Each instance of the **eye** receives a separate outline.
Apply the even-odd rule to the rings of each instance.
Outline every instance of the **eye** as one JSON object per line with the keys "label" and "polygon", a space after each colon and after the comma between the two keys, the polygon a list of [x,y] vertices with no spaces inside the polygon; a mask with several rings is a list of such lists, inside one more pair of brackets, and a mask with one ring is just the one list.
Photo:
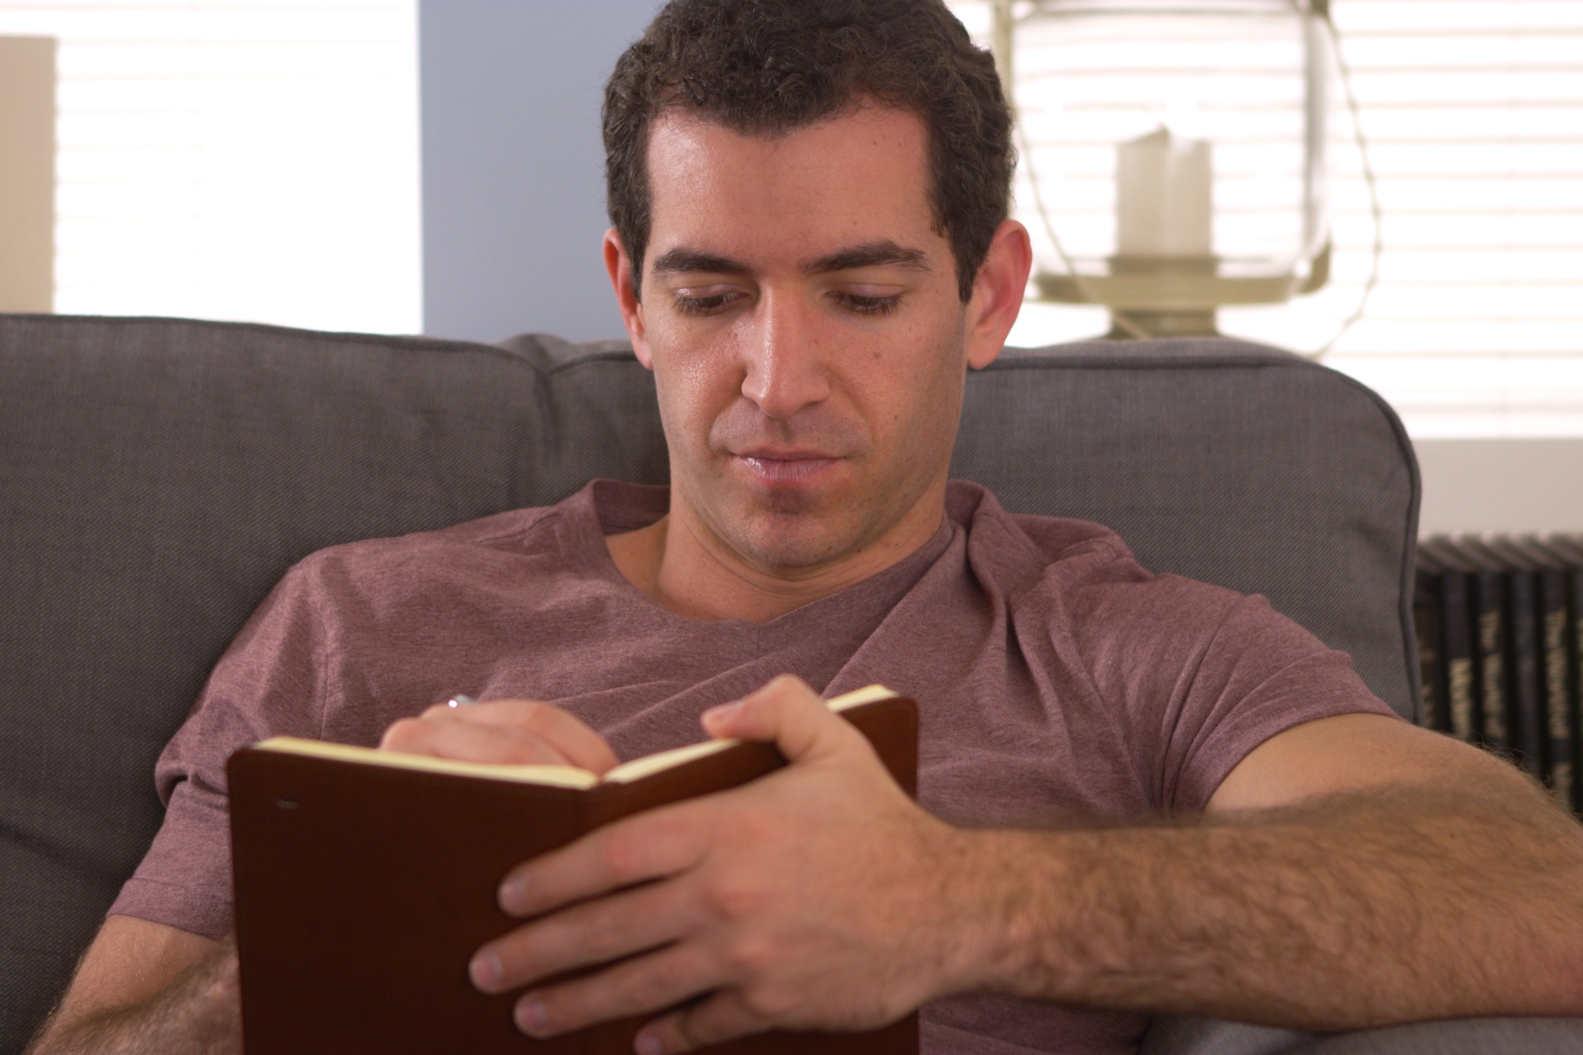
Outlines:
{"label": "eye", "polygon": [[902,297],[898,294],[888,295],[868,295],[840,292],[832,295],[849,310],[857,314],[875,316],[887,315],[896,310]]}
{"label": "eye", "polygon": [[704,316],[717,314],[725,310],[739,300],[742,294],[730,291],[697,296],[689,296],[684,293],[675,294],[676,309],[683,315]]}

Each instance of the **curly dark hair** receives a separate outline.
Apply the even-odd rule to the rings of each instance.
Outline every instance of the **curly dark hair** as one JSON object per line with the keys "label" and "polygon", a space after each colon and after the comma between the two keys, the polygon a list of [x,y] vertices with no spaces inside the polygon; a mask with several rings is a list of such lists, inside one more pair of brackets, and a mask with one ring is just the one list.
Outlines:
{"label": "curly dark hair", "polygon": [[618,61],[606,88],[603,114],[608,212],[632,260],[634,289],[641,290],[641,270],[651,225],[651,200],[646,163],[648,132],[654,121],[669,109],[686,109],[740,134],[774,136],[832,118],[867,100],[917,113],[929,131],[934,228],[951,241],[961,299],[966,303],[997,227],[1007,217],[1015,155],[1011,142],[1011,116],[990,54],[977,47],[941,0],[672,0]]}

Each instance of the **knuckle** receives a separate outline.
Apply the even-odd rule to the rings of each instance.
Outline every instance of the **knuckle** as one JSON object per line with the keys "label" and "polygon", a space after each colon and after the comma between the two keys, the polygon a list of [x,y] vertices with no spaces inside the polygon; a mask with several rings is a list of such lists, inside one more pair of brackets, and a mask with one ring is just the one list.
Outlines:
{"label": "knuckle", "polygon": [[764,975],[775,959],[775,949],[771,944],[755,938],[743,937],[728,944],[723,953],[723,958],[736,978],[753,979]]}
{"label": "knuckle", "polygon": [[769,900],[763,890],[755,885],[741,881],[717,880],[706,887],[704,898],[706,907],[711,914],[720,919],[729,922],[741,921],[756,915]]}
{"label": "knuckle", "polygon": [[796,1002],[789,992],[779,986],[765,985],[751,985],[741,989],[741,1000],[744,1007],[750,1015],[762,1022],[771,1023],[783,1021],[790,1017],[796,1006]]}
{"label": "knuckle", "polygon": [[594,912],[582,923],[580,940],[587,952],[598,957],[607,958],[615,955],[622,950],[623,940],[628,928],[612,912]]}
{"label": "knuckle", "polygon": [[421,741],[425,728],[421,718],[403,718],[390,725],[381,738],[380,747],[387,750],[401,750],[415,745]]}
{"label": "knuckle", "polygon": [[647,971],[637,975],[630,980],[628,988],[631,1002],[636,1008],[646,1011],[664,1007],[672,1001],[673,987],[669,978],[663,973],[656,971]]}
{"label": "knuckle", "polygon": [[637,875],[641,865],[643,852],[642,843],[625,830],[617,830],[611,832],[602,847],[601,857],[603,865],[611,875],[620,878]]}

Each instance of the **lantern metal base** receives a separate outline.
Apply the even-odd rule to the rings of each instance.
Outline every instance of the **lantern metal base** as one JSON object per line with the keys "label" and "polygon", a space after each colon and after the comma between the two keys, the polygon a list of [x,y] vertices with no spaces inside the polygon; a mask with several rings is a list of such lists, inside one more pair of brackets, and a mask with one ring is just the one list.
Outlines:
{"label": "lantern metal base", "polygon": [[1216,305],[1281,303],[1304,291],[1304,279],[1294,274],[1246,277],[1227,277],[1204,271],[1161,269],[1151,272],[1117,273],[1081,277],[1043,272],[1035,274],[1034,283],[1041,299],[1064,303],[1098,303],[1131,314],[1135,312],[1192,313],[1213,310]]}
{"label": "lantern metal base", "polygon": [[[1328,238],[1318,253],[1306,263],[1306,274],[1294,272],[1271,275],[1224,275],[1216,258],[1130,258],[1116,255],[1103,261],[1104,272],[1078,276],[1037,271],[1032,279],[1040,301],[1106,306],[1112,312],[1112,328],[1107,338],[1133,338],[1132,327],[1150,336],[1218,336],[1216,313],[1217,306],[1280,303],[1320,289],[1329,281],[1332,247]],[[1130,329],[1115,322],[1118,314],[1131,324]]]}
{"label": "lantern metal base", "polygon": [[[1201,311],[1176,311],[1160,312],[1128,310],[1120,313],[1130,325],[1147,337],[1219,336],[1216,313],[1213,309]],[[1111,330],[1105,335],[1105,339],[1131,339],[1139,336],[1116,320],[1117,311],[1113,309]]]}

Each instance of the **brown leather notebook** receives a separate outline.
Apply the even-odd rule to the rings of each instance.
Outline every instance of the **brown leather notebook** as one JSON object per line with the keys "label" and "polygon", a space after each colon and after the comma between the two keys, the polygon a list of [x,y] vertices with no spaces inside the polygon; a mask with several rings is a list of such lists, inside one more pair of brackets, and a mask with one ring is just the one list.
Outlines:
{"label": "brown leather notebook", "polygon": [[[279,737],[234,753],[228,764],[238,951],[240,958],[244,1043],[248,1055],[435,1055],[464,1052],[470,1055],[629,1055],[636,1030],[650,1015],[539,1042],[517,1031],[510,1016],[516,993],[487,996],[472,987],[466,968],[477,947],[520,924],[496,906],[497,884],[513,866],[618,818],[656,806],[741,785],[786,764],[772,744],[717,740],[628,762],[602,778],[572,767],[476,765]],[[914,702],[875,685],[829,702],[866,735],[899,785],[915,795],[917,712]],[[787,1055],[799,1051],[843,1055],[915,1055],[919,1045],[914,1014],[881,1030],[861,1034],[771,1033],[709,1048],[720,1055]]]}

